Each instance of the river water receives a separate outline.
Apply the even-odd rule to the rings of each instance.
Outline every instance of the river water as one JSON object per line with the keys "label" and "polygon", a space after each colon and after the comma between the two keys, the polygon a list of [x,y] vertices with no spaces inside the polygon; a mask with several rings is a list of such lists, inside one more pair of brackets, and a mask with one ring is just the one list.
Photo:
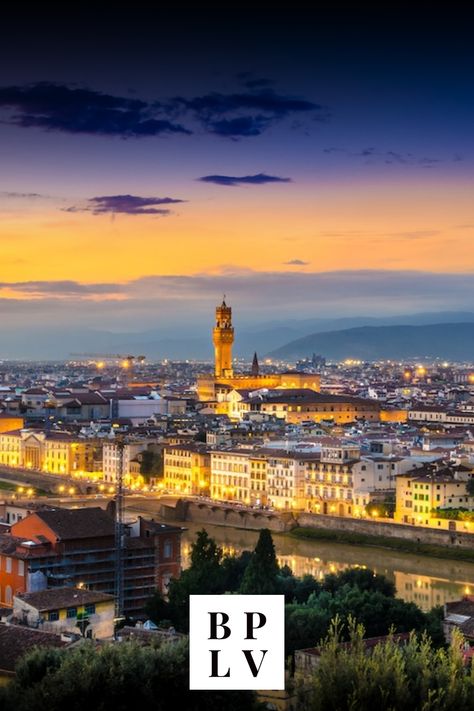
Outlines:
{"label": "river water", "polygon": [[[272,533],[278,558],[280,565],[287,564],[297,577],[307,573],[311,574],[317,579],[322,579],[325,574],[356,566],[369,568],[393,581],[397,590],[397,595],[407,601],[414,602],[425,611],[468,594],[474,594],[474,563],[436,558],[393,551],[387,549],[310,540],[295,539],[283,534]],[[182,546],[183,567],[187,567],[189,563],[190,546],[194,542],[197,530],[205,528],[227,554],[238,554],[244,550],[252,550],[258,538],[259,532],[205,524],[196,524],[185,522],[182,524],[187,530],[183,533]]]}

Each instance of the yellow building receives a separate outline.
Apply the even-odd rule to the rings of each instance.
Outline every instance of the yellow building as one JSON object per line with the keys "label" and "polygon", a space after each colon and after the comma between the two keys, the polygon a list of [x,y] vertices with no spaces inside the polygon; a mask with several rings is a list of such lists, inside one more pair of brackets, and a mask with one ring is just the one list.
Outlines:
{"label": "yellow building", "polygon": [[320,459],[308,464],[306,479],[306,506],[310,512],[343,516],[361,515],[364,511],[363,507],[354,507],[354,487],[352,466],[360,460],[360,448],[354,444],[344,444],[336,442],[326,444],[322,447]]}
{"label": "yellow building", "polygon": [[385,422],[394,422],[398,423],[407,422],[408,418],[408,410],[403,408],[390,408],[392,409],[385,408],[380,409],[380,421]]}
{"label": "yellow building", "polygon": [[305,482],[308,463],[319,460],[319,454],[287,452],[280,450],[266,450],[267,459],[266,474],[266,490],[268,504],[278,510],[303,510],[305,506]]}
{"label": "yellow building", "polygon": [[421,467],[417,470],[412,470],[396,477],[396,509],[394,517],[396,521],[422,526],[433,526],[439,528],[463,528],[463,522],[440,519],[433,515],[432,511],[438,508],[473,508],[473,499],[467,495],[466,484],[467,478],[459,478],[448,468],[436,471],[431,468]]}
{"label": "yellow building", "polygon": [[289,388],[310,388],[319,392],[320,384],[320,377],[316,374],[311,374],[294,371],[279,373],[261,374],[256,356],[250,373],[234,375],[232,362],[232,347],[234,340],[234,329],[232,325],[232,310],[223,299],[222,305],[216,307],[216,324],[213,330],[213,338],[215,358],[214,375],[198,375],[197,386],[198,399],[202,401],[220,401],[216,412],[225,414],[227,410],[226,394],[234,389],[244,389],[257,390],[261,388],[275,389],[280,387]]}
{"label": "yellow building", "polygon": [[210,468],[211,456],[206,445],[197,443],[171,445],[164,448],[164,486],[169,492],[190,495],[209,495],[210,489]]}
{"label": "yellow building", "polygon": [[268,503],[267,491],[267,461],[264,455],[259,455],[256,453],[249,456],[250,472],[250,505],[262,506]]}
{"label": "yellow building", "polygon": [[18,593],[13,600],[13,615],[21,624],[37,628],[40,624],[42,631],[59,634],[67,632],[98,639],[112,639],[114,632],[115,604],[113,595],[80,588],[69,587],[59,588],[60,587],[38,591]]}
{"label": "yellow building", "polygon": [[218,500],[225,500],[236,501],[246,504],[250,504],[250,490],[251,486],[250,465],[250,451],[243,449],[228,449],[226,450],[211,452],[211,498]]}
{"label": "yellow building", "polygon": [[44,471],[50,473],[62,475],[71,475],[87,472],[92,472],[94,468],[94,458],[95,444],[89,440],[83,440],[66,433],[58,432],[48,433],[40,431],[23,429],[0,433],[0,463],[12,466]]}

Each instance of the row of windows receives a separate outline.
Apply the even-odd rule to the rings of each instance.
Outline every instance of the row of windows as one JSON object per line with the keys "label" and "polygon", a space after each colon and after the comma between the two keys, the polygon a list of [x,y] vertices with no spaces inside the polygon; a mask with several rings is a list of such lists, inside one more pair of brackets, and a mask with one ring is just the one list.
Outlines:
{"label": "row of windows", "polygon": [[13,562],[16,560],[16,573],[20,576],[24,576],[25,572],[25,564],[23,560],[19,559],[13,559],[9,557],[0,556],[0,570],[4,569],[3,570],[7,573],[12,573],[14,566]]}
{"label": "row of windows", "polygon": [[246,486],[247,482],[244,477],[232,477],[225,475],[214,475],[212,478],[213,485],[227,485],[242,486]]}
{"label": "row of windows", "polygon": [[[59,611],[57,610],[51,610],[48,614],[48,621],[52,622],[60,620]],[[72,607],[66,609],[66,617],[69,619],[73,619],[77,618],[77,607]],[[89,604],[84,606],[84,611],[85,615],[91,615],[95,614],[96,610],[95,604]]]}
{"label": "row of windows", "polygon": [[318,477],[314,474],[310,477],[312,481],[318,481],[323,482],[325,481],[333,483],[343,483],[348,485],[352,485],[352,477],[348,477],[347,475],[326,474],[319,473]]}
{"label": "row of windows", "polygon": [[310,497],[314,496],[317,497],[331,499],[343,499],[352,500],[352,490],[340,490],[338,491],[334,489],[329,490],[325,488],[314,488],[308,487],[307,491],[307,495]]}

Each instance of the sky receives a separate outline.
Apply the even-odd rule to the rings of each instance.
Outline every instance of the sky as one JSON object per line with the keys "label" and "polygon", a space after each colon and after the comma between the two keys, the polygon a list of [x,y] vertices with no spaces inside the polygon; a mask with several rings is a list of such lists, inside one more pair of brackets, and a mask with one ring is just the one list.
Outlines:
{"label": "sky", "polygon": [[105,10],[6,15],[0,30],[0,321],[10,329],[46,328],[71,325],[120,332],[166,328],[168,334],[213,321],[213,308],[224,294],[244,324],[295,318],[398,314],[424,311],[473,310],[474,223],[473,176],[474,61],[469,23],[459,14],[398,10],[347,10],[341,7],[317,12],[248,10],[196,11]]}

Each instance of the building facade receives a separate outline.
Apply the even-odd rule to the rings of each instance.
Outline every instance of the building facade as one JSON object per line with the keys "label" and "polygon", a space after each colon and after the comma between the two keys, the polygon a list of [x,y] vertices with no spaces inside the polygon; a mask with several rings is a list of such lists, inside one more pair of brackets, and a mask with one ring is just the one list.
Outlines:
{"label": "building facade", "polygon": [[[0,534],[0,603],[10,607],[16,594],[67,586],[83,587],[99,592],[114,594],[116,549],[115,544],[115,526],[113,518],[101,508],[85,508],[81,509],[47,509],[34,512],[12,525],[9,533]],[[181,528],[170,526],[139,518],[135,524],[125,528],[124,543],[124,613],[131,616],[143,614],[145,603],[156,590],[165,593],[171,577],[178,577],[180,570],[180,554]]]}

